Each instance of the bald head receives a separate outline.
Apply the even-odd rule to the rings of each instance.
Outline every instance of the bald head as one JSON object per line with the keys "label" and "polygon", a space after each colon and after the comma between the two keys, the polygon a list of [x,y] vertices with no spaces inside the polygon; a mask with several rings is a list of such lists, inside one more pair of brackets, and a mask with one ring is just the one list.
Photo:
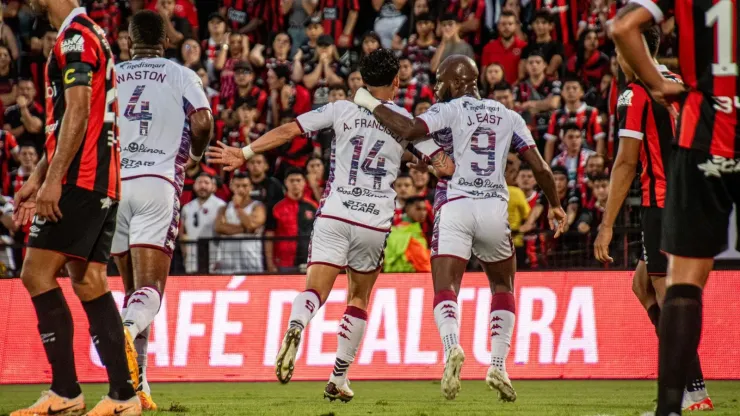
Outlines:
{"label": "bald head", "polygon": [[435,93],[440,101],[446,101],[466,95],[472,95],[479,98],[477,87],[477,81],[479,73],[477,66],[471,58],[463,55],[451,55],[442,62],[437,72],[437,82],[435,86]]}

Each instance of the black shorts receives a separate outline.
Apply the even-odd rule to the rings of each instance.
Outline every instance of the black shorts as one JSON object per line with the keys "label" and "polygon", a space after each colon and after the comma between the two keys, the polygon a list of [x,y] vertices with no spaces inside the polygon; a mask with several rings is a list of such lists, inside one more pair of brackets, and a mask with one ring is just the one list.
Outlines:
{"label": "black shorts", "polygon": [[663,209],[658,207],[642,207],[641,217],[642,239],[642,252],[640,260],[643,260],[646,264],[648,274],[652,276],[664,276],[667,272],[667,258],[665,254],[661,252],[661,233]]}
{"label": "black shorts", "polygon": [[57,223],[35,217],[29,232],[28,247],[54,251],[64,254],[71,260],[79,260],[107,264],[110,256],[112,240],[115,231],[118,202],[101,193],[87,190],[71,185],[64,185],[59,203],[63,218]]}
{"label": "black shorts", "polygon": [[712,258],[724,251],[728,248],[728,234],[729,220],[733,207],[733,203],[740,203],[740,160],[728,159],[712,156],[706,152],[690,149],[680,148],[674,151],[670,172],[668,178],[662,232],[662,249],[667,253],[683,257]]}

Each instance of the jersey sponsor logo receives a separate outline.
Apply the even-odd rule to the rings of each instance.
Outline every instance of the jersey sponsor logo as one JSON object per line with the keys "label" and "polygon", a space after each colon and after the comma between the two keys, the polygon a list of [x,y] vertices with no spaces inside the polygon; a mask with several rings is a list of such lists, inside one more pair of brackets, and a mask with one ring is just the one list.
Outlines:
{"label": "jersey sponsor logo", "polygon": [[323,8],[323,18],[329,20],[336,20],[338,17],[337,18],[338,14],[337,8],[330,7],[327,7]]}
{"label": "jersey sponsor logo", "polygon": [[458,185],[463,186],[479,188],[483,187],[489,189],[498,190],[502,190],[506,187],[503,185],[496,183],[490,179],[477,178],[471,182],[463,178],[459,178]]}
{"label": "jersey sponsor logo", "polygon": [[58,92],[56,85],[52,84],[51,85],[47,85],[46,90],[46,97],[49,98],[54,98],[57,94],[57,90]]}
{"label": "jersey sponsor logo", "polygon": [[75,53],[79,53],[83,52],[84,48],[84,38],[79,34],[75,34],[72,38],[64,40],[61,46],[61,50],[62,54]]}
{"label": "jersey sponsor logo", "polygon": [[364,188],[356,187],[352,188],[340,187],[336,189],[340,193],[351,196],[356,197],[369,197],[386,199],[389,197],[381,193],[377,193]]}
{"label": "jersey sponsor logo", "polygon": [[133,160],[126,158],[122,158],[121,161],[121,168],[124,169],[130,169],[142,167],[150,167],[155,165],[155,163],[154,162]]}
{"label": "jersey sponsor logo", "polygon": [[729,159],[719,156],[713,156],[712,159],[698,165],[697,168],[703,172],[706,177],[714,176],[715,177],[720,177],[724,174],[740,173],[740,159]]}
{"label": "jersey sponsor logo", "polygon": [[140,153],[147,153],[164,155],[165,153],[162,149],[149,148],[144,144],[140,144],[132,142],[123,150],[128,152],[135,153],[139,152]]}
{"label": "jersey sponsor logo", "polygon": [[623,92],[618,98],[617,106],[620,107],[631,106],[633,94],[634,94],[633,91],[628,89]]}
{"label": "jersey sponsor logo", "polygon": [[358,201],[344,201],[343,204],[347,209],[360,212],[369,213],[377,216],[380,212],[380,210],[376,208],[376,203],[369,203]]}

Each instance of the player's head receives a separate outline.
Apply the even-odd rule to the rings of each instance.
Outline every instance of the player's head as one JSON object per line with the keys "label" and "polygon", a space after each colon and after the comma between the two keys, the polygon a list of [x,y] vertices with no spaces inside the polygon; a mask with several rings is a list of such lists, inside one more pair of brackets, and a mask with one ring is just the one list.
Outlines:
{"label": "player's head", "polygon": [[399,60],[399,64],[400,66],[398,74],[399,80],[403,83],[410,81],[413,76],[413,66],[411,61],[408,56],[402,56]]}
{"label": "player's head", "polygon": [[584,92],[581,80],[573,74],[569,74],[564,77],[562,85],[562,96],[563,100],[567,103],[574,103],[580,101],[584,94]]}
{"label": "player's head", "polygon": [[404,207],[404,211],[410,221],[416,223],[421,223],[425,222],[428,214],[426,201],[423,197],[416,196],[406,199]]}
{"label": "player's head", "polygon": [[30,101],[34,100],[36,95],[36,88],[33,80],[25,78],[21,78],[18,82],[18,92],[19,96],[23,96]]}
{"label": "player's head", "polygon": [[364,83],[362,79],[362,76],[359,70],[355,70],[349,74],[348,81],[348,86],[352,95],[360,88],[364,86]]}
{"label": "player's head", "polygon": [[549,10],[541,9],[535,13],[535,17],[532,26],[535,35],[541,38],[546,36],[552,32],[553,19]]}
{"label": "player's head", "polygon": [[568,180],[568,172],[566,168],[562,166],[558,165],[551,168],[552,170],[557,192],[562,194],[567,190]]}
{"label": "player's head", "polygon": [[19,157],[19,161],[24,170],[33,170],[36,166],[39,160],[39,156],[37,150],[33,145],[28,144],[24,144],[20,146]]}
{"label": "player's head", "polygon": [[[655,59],[659,50],[661,35],[661,30],[659,25],[655,25],[648,28],[643,31],[643,39],[650,55]],[[630,80],[635,78],[634,72],[627,62],[624,59],[618,47],[617,52],[616,59],[626,78]]]}
{"label": "player's head", "polygon": [[573,155],[580,151],[582,144],[582,130],[574,123],[569,122],[562,127],[563,139],[568,154]]}
{"label": "player's head", "polygon": [[407,173],[400,173],[397,177],[393,184],[394,189],[397,194],[397,197],[401,200],[405,200],[415,195],[416,191],[411,176]]}
{"label": "player's head", "polygon": [[143,10],[133,15],[129,26],[129,30],[131,41],[131,49],[151,49],[157,51],[160,56],[164,55],[164,50],[168,48],[169,41],[167,37],[164,21],[158,12],[147,10]]}
{"label": "player's head", "polygon": [[248,200],[251,198],[252,184],[250,177],[245,173],[240,172],[235,174],[231,181],[230,186],[231,191],[233,192],[235,196],[237,195],[244,200]]}
{"label": "player's head", "polygon": [[585,170],[586,174],[590,177],[599,175],[605,173],[605,160],[604,156],[598,154],[594,154],[589,157],[586,162]]}
{"label": "player's head", "polygon": [[444,60],[440,65],[437,71],[437,81],[435,85],[435,95],[438,100],[444,102],[467,94],[478,95],[477,87],[478,69],[474,61],[469,57],[462,55],[451,55]]}
{"label": "player's head", "polygon": [[377,98],[381,99],[392,100],[399,85],[399,79],[398,74],[400,65],[398,60],[392,50],[388,49],[377,49],[361,59],[360,72],[364,82],[371,94]]}
{"label": "player's head", "polygon": [[517,177],[517,186],[525,192],[528,192],[534,189],[536,182],[533,172],[531,168],[528,164],[521,164]]}
{"label": "player's head", "polygon": [[425,98],[424,99],[420,99],[415,105],[413,109],[413,114],[415,117],[420,115],[424,113],[430,108],[432,104],[430,100],[429,100]]}
{"label": "player's head", "polygon": [[329,94],[329,102],[335,102],[341,100],[347,100],[347,91],[344,85],[339,85],[334,85],[330,87]]}
{"label": "player's head", "polygon": [[426,171],[420,171],[412,168],[409,172],[409,176],[411,177],[413,185],[417,192],[421,192],[426,189],[428,185],[430,180],[429,173]]}
{"label": "player's head", "polygon": [[509,109],[513,109],[514,103],[514,97],[512,87],[507,82],[503,81],[496,84],[493,89],[493,99],[501,103],[505,108]]}
{"label": "player's head", "polygon": [[250,158],[247,162],[247,169],[251,178],[257,180],[259,180],[265,176],[267,171],[269,167],[267,160],[263,154],[257,154]]}
{"label": "player's head", "polygon": [[516,32],[518,21],[516,14],[511,11],[503,11],[501,14],[498,24],[497,23],[498,32],[503,39],[508,41],[513,37]]}
{"label": "player's head", "polygon": [[535,78],[539,77],[544,74],[547,65],[544,54],[540,51],[536,50],[529,55],[526,62],[526,69],[529,76]]}
{"label": "player's head", "polygon": [[305,178],[303,171],[297,168],[292,167],[287,170],[285,174],[284,182],[287,192],[287,196],[292,199],[296,200],[300,199],[303,195],[306,183]]}
{"label": "player's head", "polygon": [[608,175],[601,173],[590,179],[591,186],[593,191],[593,194],[597,201],[602,202],[607,201],[609,191],[610,179]]}
{"label": "player's head", "polygon": [[215,179],[209,174],[205,172],[201,172],[196,178],[193,185],[193,190],[197,198],[204,201],[208,199],[215,191]]}

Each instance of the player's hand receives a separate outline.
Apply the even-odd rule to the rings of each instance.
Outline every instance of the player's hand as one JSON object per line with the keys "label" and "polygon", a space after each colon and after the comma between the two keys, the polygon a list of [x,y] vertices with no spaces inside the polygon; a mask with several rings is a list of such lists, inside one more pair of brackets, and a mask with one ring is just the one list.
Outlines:
{"label": "player's hand", "polygon": [[554,238],[557,238],[563,233],[567,230],[567,224],[565,210],[564,212],[563,208],[558,206],[550,209],[548,213],[548,218],[550,227],[555,233]]}
{"label": "player's hand", "polygon": [[682,94],[686,93],[689,90],[685,84],[666,79],[665,78],[658,88],[649,90],[654,99],[662,105],[665,106],[674,117],[678,117],[678,113],[675,108],[671,104],[677,101]]}
{"label": "player's hand", "polygon": [[22,227],[31,221],[36,212],[36,197],[39,187],[39,186],[36,182],[29,180],[16,192],[14,197],[15,207],[13,215],[13,221],[17,226]]}
{"label": "player's hand", "polygon": [[594,243],[594,252],[595,258],[599,261],[603,263],[611,263],[614,261],[612,257],[609,256],[609,246],[612,239],[613,234],[613,230],[611,226],[607,226],[603,224],[599,228],[598,234]]}
{"label": "player's hand", "polygon": [[36,201],[37,214],[41,217],[56,222],[62,219],[62,213],[59,207],[59,201],[61,197],[62,189],[62,185],[60,181],[51,180],[46,180],[38,191]]}
{"label": "player's hand", "polygon": [[218,142],[218,146],[210,146],[205,154],[209,158],[209,162],[215,164],[223,165],[224,171],[230,172],[242,166],[246,161],[240,148],[236,147],[231,147],[221,142]]}

